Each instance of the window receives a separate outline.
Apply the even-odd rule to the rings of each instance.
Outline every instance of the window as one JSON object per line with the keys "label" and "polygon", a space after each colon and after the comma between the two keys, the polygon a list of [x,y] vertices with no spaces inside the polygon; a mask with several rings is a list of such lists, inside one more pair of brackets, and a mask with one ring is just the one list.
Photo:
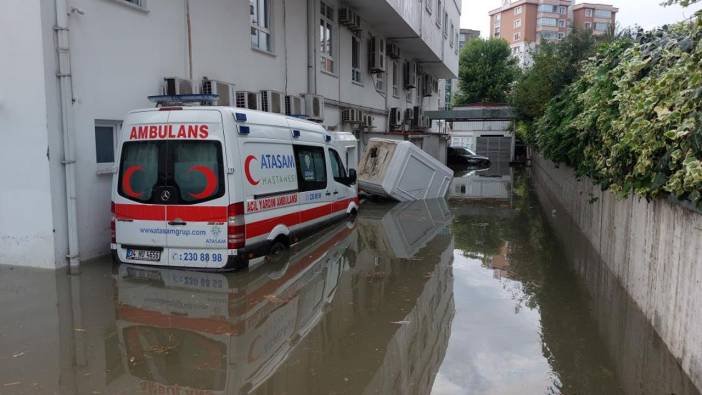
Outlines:
{"label": "window", "polygon": [[522,25],[522,21],[521,19],[517,19],[513,21],[513,27],[516,28],[520,28]]}
{"label": "window", "polygon": [[586,17],[592,17],[593,15],[593,9],[588,9],[590,8],[586,9],[585,8],[585,13]]}
{"label": "window", "polygon": [[520,15],[522,12],[523,11],[522,6],[517,6],[519,7],[515,7],[514,11],[514,15]]}
{"label": "window", "polygon": [[600,32],[605,32],[609,30],[610,28],[610,24],[608,23],[595,23],[594,26],[594,30]]}
{"label": "window", "polygon": [[251,42],[252,48],[258,49],[270,52],[272,51],[272,45],[270,25],[270,5],[269,0],[250,0],[251,34]]}
{"label": "window", "polygon": [[392,93],[395,98],[399,97],[399,74],[398,69],[399,71],[398,62],[393,60],[392,65]]}
{"label": "window", "polygon": [[94,129],[96,154],[97,172],[103,174],[112,173],[114,168],[116,145],[116,137],[118,132],[121,127],[121,123],[117,121],[96,121]]}
{"label": "window", "polygon": [[521,38],[521,36],[519,32],[515,32],[513,37],[513,41],[519,41]]}
{"label": "window", "polygon": [[558,26],[561,28],[565,28],[566,26],[566,20],[564,19],[559,19],[558,22]]}
{"label": "window", "polygon": [[96,163],[114,163],[116,133],[119,127],[119,122],[114,122],[95,121],[95,134],[96,156]]}
{"label": "window", "polygon": [[447,38],[448,34],[448,14],[445,10],[444,14],[443,25],[443,34],[444,38]]}
{"label": "window", "polygon": [[385,73],[376,73],[375,76],[375,89],[379,92],[384,94],[385,92]]}
{"label": "window", "polygon": [[295,145],[293,146],[296,162],[298,181],[298,188],[300,192],[324,189],[327,187],[327,182],[326,165],[324,151],[323,147]]}
{"label": "window", "polygon": [[562,15],[566,15],[567,13],[567,7],[565,6],[559,6],[559,13]]}
{"label": "window", "polygon": [[320,4],[320,42],[321,64],[321,69],[326,72],[330,73],[334,73],[334,48],[333,43],[335,34],[334,9],[322,1]]}
{"label": "window", "polygon": [[586,22],[585,24],[585,28],[588,29],[592,29],[592,23],[590,22]]}
{"label": "window", "polygon": [[541,39],[549,41],[558,39],[560,35],[556,32],[552,31],[542,31],[538,33]]}
{"label": "window", "polygon": [[146,6],[146,4],[147,0],[112,0],[118,3],[122,3],[124,5],[144,11],[147,11]]}
{"label": "window", "polygon": [[438,0],[436,14],[436,24],[440,29],[441,25],[441,19],[442,15],[441,10],[441,0]]}
{"label": "window", "polygon": [[559,32],[558,35],[558,39],[561,40],[565,37],[565,33],[561,32]]}
{"label": "window", "polygon": [[599,9],[594,11],[594,17],[599,18],[610,19],[612,15],[611,11],[607,10],[601,10]]}
{"label": "window", "polygon": [[556,18],[541,17],[543,18],[537,18],[537,25],[541,26],[545,26],[556,27],[558,22]]}
{"label": "window", "polygon": [[361,40],[356,33],[352,37],[352,81],[358,83],[362,83],[361,76],[362,76],[360,67],[361,63],[360,57],[361,55]]}
{"label": "window", "polygon": [[[157,141],[134,141],[126,142],[123,147],[117,193],[129,199],[146,203],[171,204],[193,204],[214,199],[224,195],[224,177],[221,144],[215,141],[171,140],[161,140]],[[171,193],[164,195],[165,190]]]}
{"label": "window", "polygon": [[452,49],[454,45],[455,30],[453,22],[451,22],[450,33],[450,35],[449,44]]}
{"label": "window", "polygon": [[224,188],[220,144],[213,141],[170,141],[169,149],[173,163],[172,177],[179,194],[179,200],[184,203],[192,203],[210,199],[214,196],[222,196]]}
{"label": "window", "polygon": [[342,183],[347,183],[347,174],[342,161],[338,153],[334,149],[329,149],[330,160],[332,172],[332,175],[335,181]]}
{"label": "window", "polygon": [[538,6],[538,12],[547,13],[557,13],[558,11],[558,6],[554,5],[547,4],[543,4]]}

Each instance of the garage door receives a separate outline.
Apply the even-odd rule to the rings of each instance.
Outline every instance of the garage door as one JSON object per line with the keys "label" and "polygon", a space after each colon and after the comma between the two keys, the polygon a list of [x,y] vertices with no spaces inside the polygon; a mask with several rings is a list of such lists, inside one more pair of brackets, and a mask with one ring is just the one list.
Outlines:
{"label": "garage door", "polygon": [[496,136],[481,136],[476,139],[476,154],[486,156],[493,162],[510,162],[512,158],[512,137]]}

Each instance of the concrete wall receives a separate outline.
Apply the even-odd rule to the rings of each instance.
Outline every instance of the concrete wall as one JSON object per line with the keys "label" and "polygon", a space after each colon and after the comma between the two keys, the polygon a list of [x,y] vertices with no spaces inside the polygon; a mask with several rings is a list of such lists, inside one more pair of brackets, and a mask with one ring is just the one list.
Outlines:
{"label": "concrete wall", "polygon": [[41,15],[39,2],[34,1],[10,0],[4,4],[7,11],[0,15],[1,36],[0,49],[2,56],[0,63],[0,143],[0,257],[1,263],[42,267],[54,267],[54,241],[52,217],[52,192],[48,158],[50,154],[47,127],[48,122],[45,74]]}
{"label": "concrete wall", "polygon": [[582,232],[595,251],[636,304],[695,385],[702,387],[702,291],[699,285],[702,281],[702,257],[699,253],[702,248],[702,215],[678,205],[660,199],[649,202],[633,196],[620,201],[612,193],[601,190],[587,179],[577,180],[572,169],[556,166],[551,162],[537,157],[534,170],[537,191],[554,196],[565,212],[555,211],[553,215],[570,217]]}
{"label": "concrete wall", "polygon": [[598,325],[598,333],[606,344],[606,349],[615,369],[624,394],[640,395],[673,394],[698,394],[696,387],[684,373],[667,347],[643,313],[617,279],[572,219],[567,215],[559,199],[546,188],[537,188],[539,202],[551,227],[551,234],[556,238],[567,261],[577,274],[587,293],[590,313]]}

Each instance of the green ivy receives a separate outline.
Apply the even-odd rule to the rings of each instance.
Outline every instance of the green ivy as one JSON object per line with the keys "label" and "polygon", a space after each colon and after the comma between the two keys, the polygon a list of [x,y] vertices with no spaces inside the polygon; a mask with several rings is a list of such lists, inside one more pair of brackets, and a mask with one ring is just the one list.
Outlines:
{"label": "green ivy", "polygon": [[650,199],[670,194],[702,206],[702,24],[699,20],[693,23],[682,23],[639,34],[633,39],[622,38],[605,44],[583,65],[581,77],[548,103],[544,115],[534,124],[521,134],[547,158],[574,167],[579,176],[588,176],[605,189],[609,189],[621,196],[636,194]]}

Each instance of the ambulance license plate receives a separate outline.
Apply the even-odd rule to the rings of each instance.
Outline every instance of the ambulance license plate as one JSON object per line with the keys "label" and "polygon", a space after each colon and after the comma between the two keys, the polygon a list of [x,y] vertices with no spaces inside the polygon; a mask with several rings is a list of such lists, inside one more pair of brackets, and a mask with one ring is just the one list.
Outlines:
{"label": "ambulance license plate", "polygon": [[130,249],[129,249],[127,249],[126,256],[127,259],[134,260],[149,261],[156,262],[160,261],[161,255],[161,251],[155,250]]}

